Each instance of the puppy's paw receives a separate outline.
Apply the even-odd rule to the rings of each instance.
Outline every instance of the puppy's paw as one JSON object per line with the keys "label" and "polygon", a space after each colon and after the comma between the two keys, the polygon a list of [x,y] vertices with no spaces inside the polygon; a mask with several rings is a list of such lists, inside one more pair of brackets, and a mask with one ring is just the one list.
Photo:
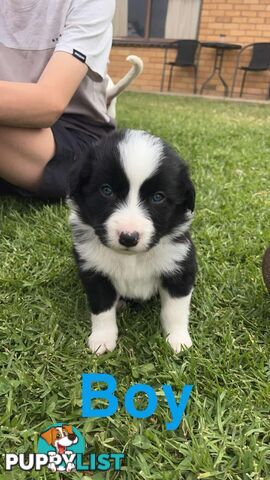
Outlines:
{"label": "puppy's paw", "polygon": [[192,345],[192,341],[188,331],[183,332],[183,331],[170,332],[166,339],[174,351],[175,353],[179,353],[182,349],[191,347]]}
{"label": "puppy's paw", "polygon": [[117,337],[117,333],[109,331],[105,332],[101,332],[96,331],[98,332],[93,332],[89,337],[87,343],[88,347],[91,351],[93,353],[97,353],[95,354],[100,355],[108,351],[113,351],[116,347]]}

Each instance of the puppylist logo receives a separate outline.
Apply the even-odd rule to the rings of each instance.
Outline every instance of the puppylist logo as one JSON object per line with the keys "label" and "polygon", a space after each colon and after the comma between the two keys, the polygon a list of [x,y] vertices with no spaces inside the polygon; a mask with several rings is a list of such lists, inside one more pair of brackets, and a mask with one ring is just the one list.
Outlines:
{"label": "puppylist logo", "polygon": [[121,463],[125,455],[122,453],[89,454],[86,463],[84,462],[85,446],[84,438],[77,428],[68,424],[58,423],[52,425],[42,432],[38,441],[38,453],[20,454],[9,453],[5,455],[5,467],[6,471],[11,471],[16,466],[25,471],[32,471],[30,470],[40,471],[42,467],[46,467],[52,472],[67,472],[76,471],[80,472],[91,471],[106,471],[110,469],[117,471],[121,470]]}
{"label": "puppylist logo", "polygon": [[[85,441],[78,429],[65,423],[57,423],[49,427],[41,433],[38,443],[38,453],[20,454],[11,453],[5,454],[5,471],[11,471],[16,466],[25,471],[35,470],[40,471],[42,467],[46,467],[52,472],[70,472],[74,471],[85,472],[105,471],[110,470],[119,471],[122,467],[122,461],[126,456],[122,453],[112,453],[90,454],[85,459]],[[116,379],[111,375],[103,373],[83,373],[82,378],[82,418],[100,418],[113,416],[118,411],[118,398],[116,397],[117,385]],[[124,400],[124,407],[131,418],[146,419],[152,416],[157,409],[159,397],[152,386],[144,384],[134,384],[127,389]],[[161,387],[171,415],[170,421],[165,423],[166,430],[176,430],[180,424],[192,391],[193,385],[189,384],[183,386],[181,394],[176,395],[170,385],[165,384]],[[140,393],[147,397],[147,405],[140,409],[136,407],[135,396]],[[102,400],[102,408],[96,408],[96,400]],[[103,388],[96,388],[101,381]],[[106,400],[107,406],[103,407]]]}

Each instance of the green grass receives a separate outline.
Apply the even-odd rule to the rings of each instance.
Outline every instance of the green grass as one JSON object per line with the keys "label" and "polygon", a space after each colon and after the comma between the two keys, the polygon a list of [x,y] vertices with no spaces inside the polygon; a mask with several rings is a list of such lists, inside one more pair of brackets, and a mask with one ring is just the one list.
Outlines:
{"label": "green grass", "polygon": [[[192,305],[190,324],[194,347],[179,355],[174,355],[161,336],[158,301],[152,301],[139,312],[128,309],[119,315],[120,336],[116,352],[99,357],[93,356],[86,349],[85,341],[89,333],[89,315],[84,294],[78,281],[72,256],[67,206],[51,205],[2,198],[0,210],[1,234],[0,264],[1,340],[1,425],[0,438],[1,452],[32,452],[42,429],[57,421],[72,422],[84,434],[91,452],[110,452],[125,451],[128,463],[119,475],[112,473],[97,478],[137,480],[188,480],[203,479],[226,480],[261,480],[270,478],[270,435],[269,431],[270,367],[269,357],[270,323],[270,298],[263,284],[261,273],[261,259],[269,238],[269,219],[270,193],[269,187],[270,129],[269,107],[152,95],[126,94],[118,102],[119,126],[144,129],[160,136],[173,145],[189,163],[197,192],[196,214],[193,226],[193,238],[198,251],[199,269]],[[185,383],[194,383],[194,389],[183,421],[178,431],[165,431],[165,423],[169,418],[168,408],[161,394],[157,413],[148,420],[133,420],[124,412],[123,401],[126,390],[132,383],[148,383],[160,392],[162,384],[168,383],[179,393]],[[82,372],[106,372],[115,376],[118,383],[119,410],[111,419],[81,419],[81,376]],[[12,474],[0,473],[0,479],[55,479],[58,475],[47,473],[21,473],[18,469]],[[80,479],[80,475],[72,473],[63,478]]]}

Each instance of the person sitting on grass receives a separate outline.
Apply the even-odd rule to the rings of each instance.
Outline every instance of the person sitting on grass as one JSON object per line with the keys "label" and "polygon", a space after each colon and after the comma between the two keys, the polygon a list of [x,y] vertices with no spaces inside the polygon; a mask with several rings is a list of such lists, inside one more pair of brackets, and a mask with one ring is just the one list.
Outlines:
{"label": "person sitting on grass", "polygon": [[67,194],[70,169],[78,157],[91,144],[114,129],[114,123],[107,114],[106,99],[106,70],[112,42],[112,21],[116,0],[0,0],[0,195],[18,194],[27,197],[32,196],[48,200],[58,200]]}

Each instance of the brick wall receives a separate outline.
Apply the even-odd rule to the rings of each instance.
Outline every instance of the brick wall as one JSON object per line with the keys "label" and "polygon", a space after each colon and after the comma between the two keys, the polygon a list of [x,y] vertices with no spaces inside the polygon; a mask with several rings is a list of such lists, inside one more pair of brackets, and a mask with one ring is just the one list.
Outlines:
{"label": "brick wall", "polygon": [[[199,33],[199,41],[222,41],[230,43],[238,43],[244,45],[255,42],[270,41],[270,0],[203,0]],[[109,73],[115,82],[128,71],[128,63],[124,60],[128,54],[136,54],[144,60],[144,73],[131,85],[130,90],[159,91],[162,72],[164,49],[154,47],[120,46],[114,46],[111,53]],[[265,99],[268,90],[270,78],[270,71],[257,73],[248,73],[243,98]],[[192,93],[193,83],[193,76],[192,69],[176,68],[173,76],[172,91]],[[203,82],[209,75],[213,67],[215,51],[211,49],[202,48],[199,63],[198,86],[200,87]],[[231,87],[237,52],[232,51],[225,53],[222,72],[227,84]],[[215,77],[203,93],[220,96],[224,92],[221,82]],[[241,79],[243,73],[239,70],[234,96],[239,96]],[[175,55],[174,50],[169,50],[168,61],[173,60]],[[250,54],[248,50],[243,56],[244,65],[248,60]],[[169,69],[168,66],[165,81],[165,91],[168,83]]]}
{"label": "brick wall", "polygon": [[[250,43],[270,41],[270,0],[203,0],[203,5],[201,17],[199,40],[203,41],[210,40],[214,41],[219,39],[222,34],[225,42],[234,43],[238,43],[244,46]],[[262,72],[258,73],[248,73],[246,83],[244,94],[245,98],[253,98],[264,99],[267,93],[270,77],[270,72]],[[231,85],[233,71],[237,53],[233,52],[226,52],[224,59],[224,76],[226,80]],[[203,72],[209,71],[213,53],[207,49],[202,49],[202,53],[200,62],[201,66],[201,77]],[[240,84],[243,73],[240,71],[238,74],[238,79],[235,91],[235,96],[239,95]],[[246,52],[243,56],[243,64],[247,63],[251,52]],[[222,89],[216,84],[215,92],[220,93]]]}

